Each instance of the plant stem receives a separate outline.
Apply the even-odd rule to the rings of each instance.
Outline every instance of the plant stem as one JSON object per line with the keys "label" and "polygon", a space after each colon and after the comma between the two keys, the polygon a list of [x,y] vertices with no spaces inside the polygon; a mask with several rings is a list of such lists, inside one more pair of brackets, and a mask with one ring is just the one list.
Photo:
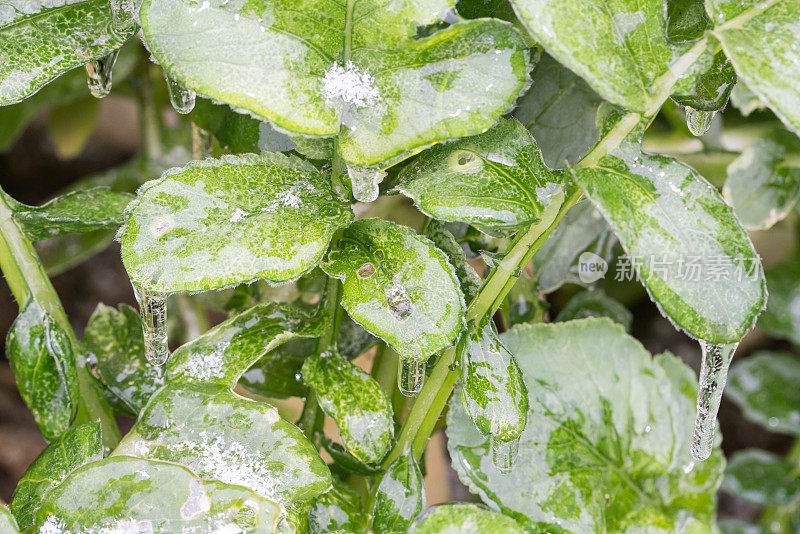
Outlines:
{"label": "plant stem", "polygon": [[162,155],[161,136],[161,123],[154,97],[153,84],[153,69],[149,60],[144,56],[139,63],[139,75],[140,87],[138,92],[139,98],[139,115],[141,135],[142,152],[145,160],[152,161],[160,159]]}
{"label": "plant stem", "polygon": [[42,308],[59,326],[67,334],[75,354],[80,397],[75,423],[83,423],[93,421],[101,421],[103,438],[105,447],[114,448],[119,441],[120,435],[110,407],[95,388],[86,366],[82,349],[69,322],[62,305],[41,263],[31,242],[13,218],[12,211],[4,195],[0,190],[0,268],[6,276],[6,280],[21,310],[29,299],[35,299]]}

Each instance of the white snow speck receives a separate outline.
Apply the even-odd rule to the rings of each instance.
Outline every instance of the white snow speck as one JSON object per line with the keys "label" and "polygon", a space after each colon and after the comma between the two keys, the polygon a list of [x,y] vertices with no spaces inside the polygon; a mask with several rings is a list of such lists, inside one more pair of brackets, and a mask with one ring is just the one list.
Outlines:
{"label": "white snow speck", "polygon": [[380,98],[380,94],[375,85],[375,79],[366,71],[361,71],[349,60],[343,68],[338,62],[334,62],[326,72],[322,81],[323,85],[322,92],[325,99],[330,103],[340,98],[345,102],[361,107],[373,106]]}

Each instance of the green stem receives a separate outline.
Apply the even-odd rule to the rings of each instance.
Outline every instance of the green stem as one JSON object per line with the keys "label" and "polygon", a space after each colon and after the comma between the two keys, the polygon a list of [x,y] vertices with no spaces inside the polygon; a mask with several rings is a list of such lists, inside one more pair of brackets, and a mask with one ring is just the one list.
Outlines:
{"label": "green stem", "polygon": [[140,62],[139,71],[140,88],[138,92],[139,98],[139,114],[141,134],[142,152],[146,161],[152,161],[160,159],[162,155],[161,134],[161,122],[158,113],[158,109],[155,102],[153,88],[154,78],[153,74],[154,70],[151,66],[151,62],[144,56]]}
{"label": "green stem", "polygon": [[67,333],[75,355],[80,395],[80,402],[75,421],[76,424],[100,420],[105,447],[114,448],[119,441],[120,435],[110,407],[94,387],[79,343],[69,322],[62,305],[41,263],[31,242],[14,219],[12,211],[4,194],[0,194],[0,267],[21,310],[29,299],[35,299],[45,312]]}

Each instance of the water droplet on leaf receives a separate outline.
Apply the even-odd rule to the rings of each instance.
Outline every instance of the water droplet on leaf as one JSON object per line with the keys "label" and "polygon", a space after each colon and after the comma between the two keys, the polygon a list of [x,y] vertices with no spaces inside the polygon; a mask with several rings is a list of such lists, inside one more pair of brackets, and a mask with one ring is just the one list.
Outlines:
{"label": "water droplet on leaf", "polygon": [[386,295],[387,303],[390,312],[395,319],[400,322],[404,322],[410,318],[414,311],[414,306],[404,286],[395,282],[392,286],[386,289]]}
{"label": "water droplet on leaf", "polygon": [[87,74],[87,84],[91,94],[96,98],[102,98],[106,96],[110,93],[112,86],[112,70],[118,54],[118,49],[101,58],[88,62],[85,66]]}
{"label": "water droplet on leaf", "polygon": [[700,136],[704,134],[709,130],[712,121],[717,111],[708,111],[698,110],[688,106],[685,107],[687,127],[694,136]]}
{"label": "water droplet on leaf", "polygon": [[141,288],[134,284],[134,292],[138,303],[143,326],[145,353],[146,358],[151,364],[160,366],[166,362],[169,356],[167,333],[167,309],[166,305],[167,295],[157,293]]}
{"label": "water droplet on leaf", "polygon": [[193,110],[195,104],[196,94],[193,90],[184,87],[167,76],[166,78],[168,89],[169,98],[172,105],[176,112],[180,114],[187,114]]}
{"label": "water droplet on leaf", "polygon": [[716,419],[731,360],[738,343],[726,344],[713,344],[700,340],[702,351],[702,362],[699,380],[699,390],[697,400],[697,414],[692,437],[691,450],[692,457],[698,461],[703,461],[709,458],[712,452]]}
{"label": "water droplet on leaf", "polygon": [[490,442],[492,462],[495,467],[502,473],[508,473],[512,468],[518,452],[520,438],[518,437],[509,441],[501,441],[490,435]]}
{"label": "water droplet on leaf", "polygon": [[371,202],[377,199],[379,195],[379,185],[383,180],[387,173],[379,167],[364,167],[347,163],[347,169],[354,197],[361,202]]}
{"label": "water droplet on leaf", "polygon": [[424,361],[418,361],[406,359],[402,359],[401,364],[398,368],[398,388],[402,394],[408,397],[416,396],[421,390],[423,386],[425,378],[425,373],[426,365]]}
{"label": "water droplet on leaf", "polygon": [[110,3],[112,11],[112,27],[115,32],[120,33],[124,33],[136,24],[135,13],[136,4],[134,0],[110,0]]}

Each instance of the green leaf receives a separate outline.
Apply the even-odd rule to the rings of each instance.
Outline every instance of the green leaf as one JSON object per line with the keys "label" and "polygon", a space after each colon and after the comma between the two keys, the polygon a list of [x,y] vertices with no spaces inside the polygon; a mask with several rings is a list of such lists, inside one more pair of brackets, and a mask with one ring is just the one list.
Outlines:
{"label": "green leaf", "polygon": [[714,34],[722,44],[723,48],[739,75],[751,90],[760,96],[764,101],[788,127],[796,133],[800,133],[800,51],[797,46],[797,19],[800,14],[800,0],[771,0],[763,1],[749,0],[738,2],[727,0],[706,0],[706,8],[715,25]]}
{"label": "green leaf", "polygon": [[520,369],[513,355],[500,340],[490,323],[472,333],[460,363],[461,395],[465,410],[483,435],[487,435],[499,442],[506,442],[516,440],[526,427],[528,407],[528,394]]}
{"label": "green leaf", "polygon": [[207,99],[201,98],[196,101],[195,107],[190,115],[193,122],[216,137],[220,144],[235,153],[243,153],[268,151],[275,152],[282,152],[294,149],[297,145],[285,134],[276,130],[270,123],[258,120],[245,113],[237,113],[228,106],[223,104],[216,104]]}
{"label": "green leaf", "polygon": [[[426,146],[446,139],[475,134],[491,126],[495,120],[509,109],[527,81],[527,52],[521,35],[508,23],[486,19],[452,24],[428,36],[416,38],[417,29],[438,25],[451,7],[449,0],[414,0],[392,9],[375,0],[341,3],[266,1],[258,4],[215,2],[201,8],[188,0],[144,1],[139,13],[147,45],[169,76],[188,88],[264,117],[283,129],[304,135],[337,136],[344,160],[359,165],[371,165],[403,157]],[[213,39],[215,46],[197,47],[197,42]],[[415,128],[406,128],[406,121],[414,117]]]}
{"label": "green leaf", "polygon": [[316,342],[312,339],[297,338],[290,340],[267,353],[239,378],[239,384],[252,392],[266,397],[277,398],[284,398],[293,396],[305,397],[308,390],[304,383],[298,379],[304,360],[315,351]]}
{"label": "green leaf", "polygon": [[110,532],[153,531],[167,534],[187,532],[276,532],[279,525],[285,521],[283,508],[243,487],[216,482],[201,481],[186,468],[173,464],[119,456],[88,464],[76,470],[58,487],[49,493],[37,515],[37,523],[42,532],[64,532],[83,531]]}
{"label": "green leaf", "polygon": [[320,355],[313,355],[306,360],[302,367],[302,376],[305,383],[315,391],[320,406],[325,413],[334,419],[339,429],[343,444],[354,457],[366,463],[378,463],[390,448],[394,435],[394,424],[392,406],[389,398],[377,382],[368,374],[336,353],[327,352]]}
{"label": "green leaf", "polygon": [[70,473],[82,465],[103,459],[103,450],[100,423],[89,423],[71,427],[57,439],[48,446],[30,466],[18,483],[9,507],[21,528],[27,528],[34,525],[36,512],[43,498],[47,492],[61,484]]}
{"label": "green leaf", "polygon": [[365,219],[355,222],[345,230],[340,241],[330,251],[327,260],[320,265],[328,275],[343,280],[343,295],[341,304],[351,317],[371,333],[382,338],[403,358],[421,361],[452,344],[463,323],[464,302],[457,278],[445,255],[428,240],[406,227],[379,219]]}
{"label": "green leaf", "polygon": [[328,534],[332,533],[351,534],[365,534],[368,530],[368,519],[361,509],[361,500],[358,494],[347,485],[334,480],[333,486],[330,490],[315,498],[311,505],[308,513],[309,523],[309,534]]}
{"label": "green leaf", "polygon": [[354,359],[368,350],[378,342],[378,339],[371,334],[360,325],[348,317],[343,317],[339,328],[339,332],[337,338],[337,348],[340,354],[349,360]]}
{"label": "green leaf", "polygon": [[354,217],[348,205],[334,197],[328,177],[318,172],[311,164],[294,157],[266,153],[261,155],[225,156],[219,160],[209,159],[165,172],[160,180],[150,182],[141,188],[138,198],[128,211],[126,221],[120,233],[123,261],[132,281],[144,289],[159,292],[208,290],[261,278],[274,283],[289,282],[315,267],[336,230],[348,224]]}
{"label": "green leaf", "polygon": [[712,24],[705,10],[704,4],[703,0],[666,0],[667,37],[670,41],[677,42],[690,41],[698,39],[703,35],[706,30],[711,28]]}
{"label": "green leaf", "polygon": [[590,202],[581,202],[569,210],[534,256],[533,265],[533,276],[540,291],[550,293],[561,287],[565,283],[588,285],[581,278],[580,267],[586,260],[611,262],[616,239],[613,232],[600,214]]}
{"label": "green leaf", "polygon": [[19,531],[15,520],[11,513],[4,506],[0,505],[0,534],[17,534]]}
{"label": "green leaf", "polygon": [[419,209],[433,218],[449,221],[466,222],[487,230],[516,230],[541,220],[549,207],[558,206],[563,202],[564,191],[562,173],[550,171],[543,163],[540,151],[528,131],[517,120],[501,120],[498,126],[482,134],[432,148],[421,155],[401,171],[396,189],[413,200]]}
{"label": "green leaf", "polygon": [[678,79],[671,71],[677,63],[693,62],[694,55],[683,56],[689,52],[691,43],[673,43],[668,40],[663,0],[625,0],[588,6],[582,0],[512,0],[521,21],[554,58],[583,78],[598,93],[612,103],[634,111],[652,113],[660,107],[662,91]]}
{"label": "green leaf", "polygon": [[367,464],[356,458],[346,450],[343,445],[322,435],[321,441],[324,448],[331,456],[339,470],[360,475],[371,476],[377,476],[382,474],[383,470],[378,466]]}
{"label": "green leaf", "polygon": [[653,300],[675,325],[694,337],[713,343],[737,343],[751,327],[766,303],[766,286],[760,261],[749,238],[730,208],[715,189],[691,168],[670,157],[642,153],[634,133],[595,164],[575,171],[576,182],[610,223]]}
{"label": "green leaf", "polygon": [[722,51],[714,55],[710,66],[703,72],[697,75],[691,87],[682,87],[677,93],[672,95],[672,99],[681,106],[688,106],[697,110],[712,111],[717,111],[724,108],[736,83],[736,74],[733,66]]}
{"label": "green leaf", "polygon": [[745,118],[755,111],[766,109],[766,106],[758,95],[752,92],[742,80],[739,80],[733,89],[730,96],[730,100],[734,107],[738,109]]}
{"label": "green leaf", "polygon": [[756,449],[747,449],[735,453],[731,458],[728,463],[721,489],[755,505],[764,506],[780,506],[797,501],[800,496],[800,479],[797,475],[795,467],[779,456],[768,452]]}
{"label": "green leaf", "polygon": [[376,490],[371,530],[377,532],[389,534],[396,533],[405,533],[412,522],[425,507],[425,493],[423,476],[413,454],[406,454],[397,458],[389,467],[382,477]]}
{"label": "green leaf", "polygon": [[722,534],[764,534],[764,530],[759,525],[755,525],[738,519],[730,518],[722,518],[718,521],[717,526]]}
{"label": "green leaf", "polygon": [[424,231],[424,235],[433,242],[436,247],[446,255],[449,262],[453,267],[460,283],[460,287],[464,295],[465,301],[468,304],[475,298],[482,284],[482,280],[468,262],[464,251],[443,223],[431,219]]}
{"label": "green leaf", "polygon": [[623,326],[626,332],[630,332],[633,319],[633,315],[623,304],[607,295],[601,290],[588,290],[579,293],[572,297],[565,307],[561,310],[555,320],[557,322],[562,322],[591,317],[607,317]]}
{"label": "green leaf", "polygon": [[767,308],[757,324],[771,335],[782,339],[786,339],[797,345],[800,345],[800,257],[795,255],[780,264],[770,268],[767,272],[769,299]]}
{"label": "green leaf", "polygon": [[12,0],[5,3],[0,20],[0,106],[20,101],[38,91],[42,86],[70,69],[80,66],[91,60],[102,57],[119,48],[135,32],[131,13],[113,13],[112,3],[106,0],[79,0],[74,2],[36,3],[31,4],[22,0]]}
{"label": "green leaf", "polygon": [[269,405],[239,397],[223,386],[208,384],[167,385],[152,397],[129,434],[124,437],[114,455],[127,455],[182,464],[202,478],[246,487],[264,497],[286,505],[304,503],[328,489],[331,482],[330,473],[314,447],[295,426],[281,419],[276,409]]}
{"label": "green leaf", "polygon": [[118,310],[100,303],[96,308],[87,325],[84,335],[83,342],[87,352],[87,358],[94,363],[102,381],[112,393],[126,405],[134,414],[138,414],[153,394],[164,385],[164,368],[148,362],[145,356],[143,330],[139,312],[125,304],[120,305]]}
{"label": "green leaf", "polygon": [[774,431],[800,436],[800,393],[796,386],[800,377],[800,360],[793,354],[763,351],[759,351],[733,366],[729,375],[728,398],[741,408],[746,418]]}
{"label": "green leaf", "polygon": [[776,130],[764,139],[757,140],[743,151],[741,155],[727,167],[728,175],[723,192],[726,199],[732,206],[745,228],[756,230],[768,229],[787,216],[800,197],[800,140],[793,134],[785,130]]}
{"label": "green leaf", "polygon": [[70,192],[55,198],[40,206],[28,206],[21,204],[13,206],[14,216],[30,239],[37,240],[78,232],[89,232],[101,229],[117,229],[122,223],[122,214],[126,207],[135,197],[131,194],[113,191],[105,187],[95,187],[89,189]]}
{"label": "green leaf", "polygon": [[318,337],[329,326],[324,318],[316,317],[294,307],[272,303],[265,303],[254,307],[227,320],[190,342],[178,348],[172,355],[167,365],[167,380],[171,383],[214,383],[232,389],[242,375],[246,371],[263,356],[286,341],[300,337]]}
{"label": "green leaf", "polygon": [[523,531],[515,521],[508,517],[479,505],[468,503],[454,503],[440,505],[430,508],[414,522],[408,531],[409,534],[443,534],[453,532],[457,532],[461,534],[482,534],[488,532],[495,534],[521,534]]}
{"label": "green leaf", "polygon": [[565,323],[516,326],[500,338],[519,362],[529,394],[529,423],[522,435],[515,467],[506,475],[493,468],[488,441],[476,431],[456,399],[451,402],[447,431],[452,462],[462,481],[486,503],[517,519],[527,530],[567,532],[692,532],[692,528],[709,528],[715,514],[715,495],[722,473],[722,454],[717,450],[707,462],[693,463],[689,449],[695,410],[696,381],[691,370],[673,356],[663,355],[653,359],[641,344],[608,319],[584,319]]}
{"label": "green leaf", "polygon": [[40,431],[46,439],[53,440],[66,431],[77,409],[79,398],[77,372],[73,350],[67,333],[42,308],[36,300],[29,299],[12,325],[6,340],[7,353],[20,394],[30,409]]}
{"label": "green leaf", "polygon": [[597,111],[602,101],[601,97],[582,79],[550,56],[545,54],[532,72],[533,86],[518,102],[513,114],[531,133],[541,151],[544,162],[550,169],[561,169],[565,163],[575,164],[598,139],[598,130],[596,124]]}

